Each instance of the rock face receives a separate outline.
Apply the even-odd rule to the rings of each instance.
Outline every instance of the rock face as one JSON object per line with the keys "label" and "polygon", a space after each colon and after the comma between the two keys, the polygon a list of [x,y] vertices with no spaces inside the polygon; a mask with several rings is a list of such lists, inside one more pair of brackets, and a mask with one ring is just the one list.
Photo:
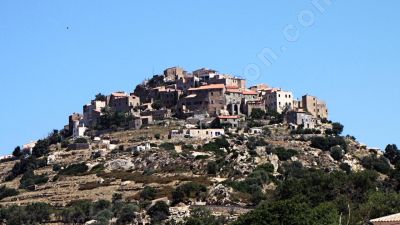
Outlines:
{"label": "rock face", "polygon": [[228,205],[232,204],[231,198],[232,188],[229,188],[221,184],[217,184],[217,185],[212,187],[209,192],[207,199],[207,204],[212,205]]}
{"label": "rock face", "polygon": [[124,171],[131,170],[135,168],[135,166],[130,160],[124,159],[118,159],[106,163],[105,166],[108,170],[112,171],[116,171],[120,170]]}

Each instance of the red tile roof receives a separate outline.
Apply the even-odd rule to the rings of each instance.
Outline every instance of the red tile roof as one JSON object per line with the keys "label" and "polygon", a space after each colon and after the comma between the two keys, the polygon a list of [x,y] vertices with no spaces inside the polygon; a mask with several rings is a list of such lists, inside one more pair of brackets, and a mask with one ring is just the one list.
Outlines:
{"label": "red tile roof", "polygon": [[234,93],[241,93],[243,92],[238,89],[227,89],[227,92]]}
{"label": "red tile roof", "polygon": [[258,95],[258,93],[254,91],[252,91],[246,90],[248,91],[243,91],[243,94],[246,95]]}
{"label": "red tile roof", "polygon": [[120,97],[127,97],[127,94],[123,92],[115,92],[111,94],[113,95],[111,96]]}
{"label": "red tile roof", "polygon": [[225,85],[223,84],[212,84],[210,85],[203,86],[196,88],[190,88],[189,91],[204,90],[219,89],[224,89],[225,87]]}

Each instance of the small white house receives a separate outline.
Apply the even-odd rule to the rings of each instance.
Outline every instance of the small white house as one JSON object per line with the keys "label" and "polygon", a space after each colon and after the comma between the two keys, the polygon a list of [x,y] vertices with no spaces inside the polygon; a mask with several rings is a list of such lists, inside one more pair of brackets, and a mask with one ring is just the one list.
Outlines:
{"label": "small white house", "polygon": [[188,129],[188,134],[190,137],[197,138],[207,139],[212,138],[216,138],[225,135],[225,130],[223,129],[190,129],[189,131]]}
{"label": "small white house", "polygon": [[74,121],[73,128],[73,137],[83,137],[87,129],[84,125],[85,124],[80,124],[79,121]]}
{"label": "small white house", "polygon": [[249,130],[249,134],[262,134],[263,133],[263,129],[261,128],[250,128]]}

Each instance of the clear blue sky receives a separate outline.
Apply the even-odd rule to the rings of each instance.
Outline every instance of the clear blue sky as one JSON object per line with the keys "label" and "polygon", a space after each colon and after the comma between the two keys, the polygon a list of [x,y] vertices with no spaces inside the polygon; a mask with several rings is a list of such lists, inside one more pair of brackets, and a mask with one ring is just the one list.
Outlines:
{"label": "clear blue sky", "polygon": [[[292,90],[298,97],[306,93],[317,95],[328,102],[332,119],[343,123],[346,128],[345,132],[356,136],[360,141],[372,146],[382,147],[390,143],[400,143],[399,90],[398,86],[400,82],[399,44],[400,26],[399,1],[332,0],[332,4],[328,5],[322,0],[319,5],[313,5],[311,1],[271,0],[230,1],[226,0],[186,1],[106,1],[96,0],[78,1],[28,0],[24,1],[2,0],[0,4],[0,93],[2,100],[0,115],[0,154],[10,153],[15,146],[43,137],[54,128],[62,128],[71,112],[78,112],[98,92],[108,93],[117,90],[132,91],[136,85],[154,72],[159,73],[166,67],[179,65],[189,70],[206,67],[247,77],[254,83],[262,82]],[[274,63],[267,65],[265,55],[258,56],[266,48],[271,49],[278,57],[267,57]]]}

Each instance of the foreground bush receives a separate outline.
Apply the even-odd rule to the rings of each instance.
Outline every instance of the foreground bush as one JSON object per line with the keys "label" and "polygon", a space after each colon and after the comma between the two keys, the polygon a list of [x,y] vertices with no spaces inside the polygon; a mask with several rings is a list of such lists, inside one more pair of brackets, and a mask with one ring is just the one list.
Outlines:
{"label": "foreground bush", "polygon": [[18,195],[20,193],[16,190],[11,188],[7,188],[6,186],[1,186],[0,189],[0,200],[1,200],[5,198]]}

